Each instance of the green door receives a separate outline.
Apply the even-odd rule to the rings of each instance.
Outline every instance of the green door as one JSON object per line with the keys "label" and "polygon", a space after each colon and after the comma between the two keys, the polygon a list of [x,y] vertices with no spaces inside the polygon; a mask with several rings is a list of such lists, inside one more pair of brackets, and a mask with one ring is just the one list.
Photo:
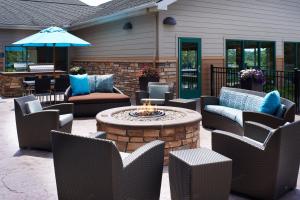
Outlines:
{"label": "green door", "polygon": [[201,95],[201,38],[179,38],[179,65],[179,97],[184,99],[199,98]]}

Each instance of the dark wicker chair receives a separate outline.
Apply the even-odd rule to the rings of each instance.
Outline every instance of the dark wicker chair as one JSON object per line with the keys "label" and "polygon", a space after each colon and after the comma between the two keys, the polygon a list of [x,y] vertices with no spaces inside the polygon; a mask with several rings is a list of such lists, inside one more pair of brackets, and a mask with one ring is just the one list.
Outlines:
{"label": "dark wicker chair", "polygon": [[54,87],[53,91],[54,95],[54,100],[56,103],[57,97],[63,96],[63,101],[64,99],[64,94],[67,89],[68,88],[70,84],[69,80],[69,76],[67,75],[61,75],[60,77],[56,78],[55,79]]}
{"label": "dark wicker chair", "polygon": [[[41,101],[45,100],[44,99],[45,96],[47,101],[51,103],[51,78],[47,76],[43,76],[42,78],[36,77],[35,80],[35,84],[34,95]],[[50,101],[49,99],[50,97]]]}
{"label": "dark wicker chair", "polygon": [[96,199],[111,200],[122,200],[126,199],[139,200],[159,200],[163,166],[164,142],[160,141],[154,141],[143,146],[123,159],[112,141],[95,138],[88,138],[55,131],[52,131],[53,153],[54,166],[58,193],[58,198],[62,200],[65,199],[79,200],[86,199],[92,200]]}
{"label": "dark wicker chair", "polygon": [[26,102],[33,101],[37,99],[33,95],[25,96],[14,100],[16,124],[19,144],[20,149],[27,148],[46,150],[51,150],[50,130],[59,130],[67,132],[71,132],[72,126],[72,121],[65,124],[61,127],[60,120],[60,115],[73,113],[73,104],[59,104],[47,107],[44,108],[42,112],[27,114],[26,105],[25,107]]}
{"label": "dark wicker chair", "polygon": [[[136,91],[136,105],[140,105],[144,103],[149,101],[151,104],[160,105],[165,105],[169,102],[168,101],[173,99],[174,97],[173,84],[164,83],[156,82],[149,82],[148,85],[148,91],[140,91],[142,90]],[[159,90],[159,89],[151,94],[150,95],[149,87],[151,86],[167,86],[169,87],[168,92],[162,93]]]}
{"label": "dark wicker chair", "polygon": [[[295,119],[296,106],[294,102],[284,98],[281,98],[281,103],[286,106],[286,110],[283,116],[283,118],[279,118],[275,116],[259,112],[255,112],[243,111],[242,116],[243,126],[233,120],[223,116],[219,113],[215,113],[211,112],[205,110],[205,106],[210,105],[219,105],[219,97],[207,96],[202,96],[200,106],[201,106],[202,122],[203,127],[212,129],[221,130],[232,132],[239,135],[243,135],[245,121],[251,121],[258,122],[262,124],[266,125],[272,128],[276,128],[288,122],[293,122]],[[267,94],[266,93],[254,91],[235,88],[231,88],[223,87],[222,89],[228,90],[241,93],[245,93],[263,97]]]}
{"label": "dark wicker chair", "polygon": [[[273,131],[269,132],[270,129],[265,129],[267,137],[263,143],[260,143],[247,137],[242,137],[235,134],[217,130],[212,132],[212,149],[221,154],[232,159],[233,163],[232,191],[244,194],[254,198],[270,200],[271,199],[278,199],[278,198],[296,187],[300,161],[300,136],[299,132],[300,128],[300,121],[298,121],[293,123],[285,125]],[[262,127],[255,127],[253,123],[251,126],[246,126],[247,132],[251,132],[255,133],[258,129],[262,133]]]}

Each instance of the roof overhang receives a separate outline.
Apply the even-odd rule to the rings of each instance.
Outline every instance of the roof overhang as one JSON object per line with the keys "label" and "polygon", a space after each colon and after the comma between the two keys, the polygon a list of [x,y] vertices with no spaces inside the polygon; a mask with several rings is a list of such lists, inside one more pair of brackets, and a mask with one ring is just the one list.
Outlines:
{"label": "roof overhang", "polygon": [[75,23],[69,27],[69,30],[76,30],[89,27],[91,26],[103,24],[109,22],[116,21],[125,18],[143,15],[144,15],[155,10],[151,8],[155,8],[156,11],[163,10],[167,10],[169,5],[170,5],[177,1],[178,0],[162,0],[158,2],[157,3],[153,2],[134,7],[135,8],[126,9],[116,13],[109,15],[103,16],[89,20],[83,22]]}
{"label": "roof overhang", "polygon": [[26,30],[39,30],[43,29],[48,27],[40,26],[35,26],[19,25],[0,25],[0,29],[11,29]]}

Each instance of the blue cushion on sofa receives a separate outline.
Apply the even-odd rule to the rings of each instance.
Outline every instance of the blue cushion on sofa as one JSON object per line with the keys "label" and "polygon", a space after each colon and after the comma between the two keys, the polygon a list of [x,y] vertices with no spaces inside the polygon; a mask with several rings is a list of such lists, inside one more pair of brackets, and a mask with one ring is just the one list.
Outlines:
{"label": "blue cushion on sofa", "polygon": [[260,106],[263,100],[263,97],[258,96],[250,94],[247,94],[247,97],[245,102],[244,111],[257,112],[258,112]]}
{"label": "blue cushion on sofa", "polygon": [[275,114],[276,117],[283,118],[284,114],[286,110],[286,106],[283,104],[281,104],[276,111]]}
{"label": "blue cushion on sofa", "polygon": [[259,108],[259,112],[270,114],[272,115],[275,114],[275,113],[279,106],[281,106],[280,94],[279,93],[276,89],[275,91],[269,92],[264,98]]}
{"label": "blue cushion on sofa", "polygon": [[88,94],[90,93],[90,89],[88,75],[86,74],[82,74],[84,75],[69,75],[70,79],[70,83],[72,91],[72,96]]}
{"label": "blue cushion on sofa", "polygon": [[90,93],[94,93],[96,90],[96,76],[94,75],[89,75],[88,78],[89,78],[90,92]]}
{"label": "blue cushion on sofa", "polygon": [[243,126],[242,121],[242,115],[243,111],[238,109],[228,107],[217,105],[208,105],[203,108],[207,111],[214,113],[219,114],[225,117],[237,122],[238,123],[242,126]]}
{"label": "blue cushion on sofa", "polygon": [[109,74],[111,75],[97,75],[96,78],[96,89],[95,87],[96,92],[113,92],[113,74]]}
{"label": "blue cushion on sofa", "polygon": [[233,91],[222,88],[220,96],[220,105],[224,106],[241,110],[244,110],[246,100],[247,96],[247,94]]}

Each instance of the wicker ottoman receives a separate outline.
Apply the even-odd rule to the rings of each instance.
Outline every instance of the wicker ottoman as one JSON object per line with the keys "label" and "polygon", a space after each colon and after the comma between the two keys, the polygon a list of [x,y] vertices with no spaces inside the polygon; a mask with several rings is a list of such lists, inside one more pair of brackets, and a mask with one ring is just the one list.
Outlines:
{"label": "wicker ottoman", "polygon": [[211,150],[203,148],[199,148],[197,149],[174,151],[170,153],[169,173],[169,177],[171,193],[172,200],[216,200],[228,200],[230,191],[231,180],[232,172],[232,160],[226,157]]}

